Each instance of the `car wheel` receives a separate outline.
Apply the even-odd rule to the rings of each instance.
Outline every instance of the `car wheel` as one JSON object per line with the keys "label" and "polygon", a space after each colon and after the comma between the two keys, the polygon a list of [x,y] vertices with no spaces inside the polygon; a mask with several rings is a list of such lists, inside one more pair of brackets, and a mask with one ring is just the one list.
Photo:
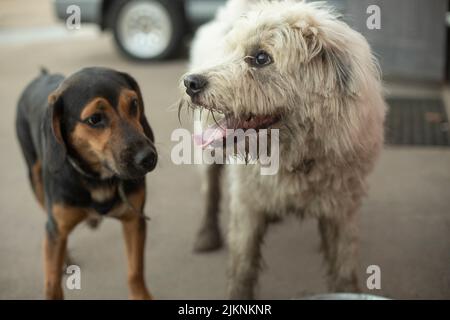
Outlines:
{"label": "car wheel", "polygon": [[120,51],[130,58],[137,60],[155,60],[167,58],[173,55],[178,49],[184,34],[184,13],[179,1],[167,0],[127,0],[125,1],[117,1],[110,11],[112,17],[111,22],[115,41]]}

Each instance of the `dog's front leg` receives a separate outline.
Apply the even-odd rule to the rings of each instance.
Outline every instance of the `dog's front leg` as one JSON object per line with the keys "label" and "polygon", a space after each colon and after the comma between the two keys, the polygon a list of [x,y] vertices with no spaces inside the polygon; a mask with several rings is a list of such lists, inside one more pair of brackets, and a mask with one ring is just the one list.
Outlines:
{"label": "dog's front leg", "polygon": [[331,291],[336,292],[360,292],[356,270],[357,268],[357,247],[358,243],[357,238],[356,212],[352,212],[344,217],[330,216],[319,218],[319,229],[321,237],[321,248],[328,266],[328,286]]}
{"label": "dog's front leg", "polygon": [[253,210],[248,206],[240,204],[231,207],[231,211],[229,237],[229,247],[230,251],[229,266],[229,273],[228,296],[231,299],[254,299],[254,288],[257,282],[260,269],[261,251],[261,244],[267,228],[266,215],[262,212]]}
{"label": "dog's front leg", "polygon": [[147,288],[145,282],[144,266],[145,258],[146,223],[144,215],[140,214],[142,212],[145,200],[145,188],[142,188],[135,193],[129,196],[129,200],[134,209],[128,210],[126,214],[120,218],[122,224],[125,241],[128,264],[128,282],[130,297],[131,299],[142,300],[146,300],[153,299]]}
{"label": "dog's front leg", "polygon": [[132,216],[127,219],[122,219],[123,229],[125,240],[128,262],[128,282],[130,293],[130,298],[139,300],[148,299],[152,299],[152,298],[145,284],[144,269],[144,253],[146,233],[146,223],[143,216],[139,216],[133,212]]}
{"label": "dog's front leg", "polygon": [[46,233],[44,241],[44,258],[45,280],[45,294],[47,299],[63,299],[63,290],[61,285],[61,281],[66,250],[68,235],[78,223],[85,219],[86,214],[82,209],[63,205],[52,205],[48,220]]}

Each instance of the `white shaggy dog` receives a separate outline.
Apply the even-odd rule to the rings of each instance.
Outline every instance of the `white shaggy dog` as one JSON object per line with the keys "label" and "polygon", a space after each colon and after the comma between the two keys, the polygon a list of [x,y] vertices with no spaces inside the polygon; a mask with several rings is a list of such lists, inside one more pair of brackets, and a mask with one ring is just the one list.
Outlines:
{"label": "white shaggy dog", "polygon": [[191,69],[184,79],[187,94],[182,98],[182,104],[197,109],[205,109],[222,114],[229,126],[246,129],[279,128],[280,166],[277,175],[260,175],[260,165],[211,165],[208,170],[208,197],[206,215],[196,246],[196,250],[209,250],[221,246],[217,215],[220,196],[220,172],[224,167],[229,174],[228,182],[231,200],[230,210],[229,241],[230,256],[228,298],[253,299],[260,265],[261,244],[269,222],[292,213],[300,217],[317,217],[324,256],[328,264],[329,285],[331,291],[357,291],[356,262],[357,240],[356,216],[366,189],[365,180],[372,168],[383,143],[383,127],[385,108],[377,65],[366,39],[342,21],[327,7],[322,4],[287,1],[278,2],[231,0],[214,21],[200,30],[194,43]]}

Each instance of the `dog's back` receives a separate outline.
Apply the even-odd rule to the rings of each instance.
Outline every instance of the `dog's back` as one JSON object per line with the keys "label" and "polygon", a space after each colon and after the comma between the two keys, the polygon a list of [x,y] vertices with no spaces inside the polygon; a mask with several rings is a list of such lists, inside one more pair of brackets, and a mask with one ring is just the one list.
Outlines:
{"label": "dog's back", "polygon": [[[41,158],[42,125],[48,105],[48,95],[55,90],[64,79],[64,76],[57,74],[49,74],[44,69],[39,76],[33,80],[24,90],[18,102],[16,120],[16,131],[20,145],[29,169],[35,164],[38,158]],[[29,121],[36,119],[39,121]]]}

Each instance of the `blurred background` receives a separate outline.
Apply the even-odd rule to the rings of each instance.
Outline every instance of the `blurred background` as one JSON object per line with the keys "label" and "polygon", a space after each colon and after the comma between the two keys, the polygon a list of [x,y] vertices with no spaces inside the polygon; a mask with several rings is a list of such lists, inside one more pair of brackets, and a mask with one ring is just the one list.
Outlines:
{"label": "blurred background", "polygon": [[[174,105],[180,94],[177,83],[187,67],[189,43],[197,27],[213,17],[222,0],[0,0],[0,97],[2,102],[0,126],[0,299],[43,299],[42,241],[44,233],[45,215],[37,204],[31,191],[14,130],[15,109],[20,93],[42,66],[67,75],[85,66],[106,66],[130,73],[136,78],[143,92],[147,116],[155,132],[160,158],[158,169],[148,175],[148,194],[146,212],[152,219],[148,224],[146,278],[151,291],[159,299],[217,299],[225,297],[226,248],[210,254],[196,254],[192,252],[193,240],[203,212],[199,173],[194,165],[175,166],[170,159],[171,131],[182,126],[190,129],[190,117],[185,115],[180,126]],[[450,109],[449,0],[328,0],[342,13],[344,20],[367,37],[381,63],[390,110],[386,123],[386,147],[371,179],[371,187],[362,209],[361,224],[360,276],[363,287],[368,276],[366,269],[370,264],[381,267],[381,290],[363,290],[368,293],[394,298],[450,299],[450,150],[448,116]],[[271,228],[264,248],[265,268],[260,281],[258,298],[283,299],[298,298],[326,292],[325,271],[318,249],[319,241],[315,221],[309,220],[299,223],[288,220]],[[70,238],[69,249],[75,264],[82,268],[81,290],[65,290],[66,299],[123,299],[127,297],[125,254],[120,225],[114,220],[105,220],[96,233],[81,224]],[[368,29],[369,5],[380,7],[381,29]],[[222,219],[225,228],[228,218],[227,201],[224,201]]]}

